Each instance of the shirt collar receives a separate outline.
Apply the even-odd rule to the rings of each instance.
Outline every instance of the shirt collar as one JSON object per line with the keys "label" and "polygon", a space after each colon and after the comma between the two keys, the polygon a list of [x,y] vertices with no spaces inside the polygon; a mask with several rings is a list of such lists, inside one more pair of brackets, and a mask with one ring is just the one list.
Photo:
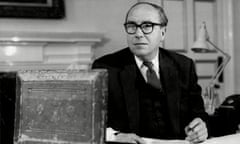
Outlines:
{"label": "shirt collar", "polygon": [[[157,54],[151,61],[153,64],[153,69],[157,72],[159,72],[159,53],[157,53]],[[143,60],[140,59],[140,58],[135,55],[134,55],[136,63],[139,69],[140,67],[140,70],[143,66]]]}

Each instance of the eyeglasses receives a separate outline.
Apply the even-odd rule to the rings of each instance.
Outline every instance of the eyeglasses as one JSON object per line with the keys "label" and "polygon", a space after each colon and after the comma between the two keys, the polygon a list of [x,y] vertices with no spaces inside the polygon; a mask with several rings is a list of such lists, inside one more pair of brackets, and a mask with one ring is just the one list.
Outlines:
{"label": "eyeglasses", "polygon": [[128,22],[130,23],[125,23],[124,25],[125,29],[128,34],[135,34],[137,31],[138,26],[144,34],[148,34],[152,33],[154,26],[164,26],[164,25],[159,23],[145,22],[139,25],[133,22]]}

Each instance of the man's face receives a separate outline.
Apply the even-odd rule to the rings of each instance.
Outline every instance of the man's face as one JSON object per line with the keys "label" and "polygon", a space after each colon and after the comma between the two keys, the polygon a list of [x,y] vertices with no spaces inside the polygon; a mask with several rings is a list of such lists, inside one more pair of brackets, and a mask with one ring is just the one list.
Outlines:
{"label": "man's face", "polygon": [[[136,33],[134,34],[127,34],[127,41],[131,51],[137,56],[143,59],[144,60],[150,60],[155,57],[158,51],[158,48],[160,44],[163,40],[165,35],[161,33],[164,31],[164,28],[161,28],[161,26],[155,25],[152,32],[148,34],[144,34],[142,30],[138,27]],[[160,23],[160,18],[157,10],[151,6],[142,4],[144,5],[139,5],[132,9],[129,14],[126,23],[135,23],[139,25],[146,22],[159,23]]]}

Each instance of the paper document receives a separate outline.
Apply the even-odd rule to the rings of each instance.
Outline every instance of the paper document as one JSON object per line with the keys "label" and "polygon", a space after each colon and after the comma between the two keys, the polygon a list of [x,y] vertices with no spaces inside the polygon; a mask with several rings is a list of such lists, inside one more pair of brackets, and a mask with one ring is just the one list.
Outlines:
{"label": "paper document", "polygon": [[147,138],[143,138],[143,139],[146,143],[147,144],[190,144],[190,142],[185,140],[165,140],[157,139]]}
{"label": "paper document", "polygon": [[[147,144],[190,144],[190,142],[185,140],[166,140],[158,139],[146,138],[142,138],[146,143]],[[124,142],[116,140],[109,140],[106,142],[115,143],[126,143],[131,144],[135,144],[137,143]]]}
{"label": "paper document", "polygon": [[[146,143],[147,144],[189,144],[191,143],[185,140],[168,140],[158,139],[150,138],[142,137],[142,138]],[[115,130],[111,128],[107,128],[106,131],[106,142],[115,143],[129,143],[129,144],[132,142],[124,142],[124,140],[121,140],[117,139],[117,134],[116,136],[117,131],[115,131]],[[137,143],[132,143],[135,144]]]}

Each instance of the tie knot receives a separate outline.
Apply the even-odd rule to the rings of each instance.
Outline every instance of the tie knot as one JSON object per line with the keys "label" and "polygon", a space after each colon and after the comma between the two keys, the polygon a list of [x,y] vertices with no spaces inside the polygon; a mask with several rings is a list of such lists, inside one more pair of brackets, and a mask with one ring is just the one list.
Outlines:
{"label": "tie knot", "polygon": [[149,61],[144,61],[143,64],[144,65],[150,69],[152,70],[153,68],[153,63]]}

